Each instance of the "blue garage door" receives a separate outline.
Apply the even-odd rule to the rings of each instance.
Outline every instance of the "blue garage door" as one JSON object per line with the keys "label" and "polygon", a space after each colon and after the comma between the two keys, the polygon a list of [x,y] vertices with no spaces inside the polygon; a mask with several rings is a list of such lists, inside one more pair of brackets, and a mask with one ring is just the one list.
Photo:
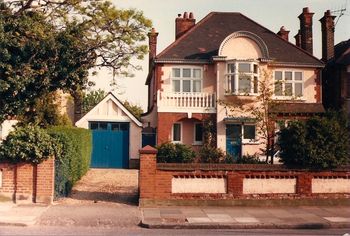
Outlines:
{"label": "blue garage door", "polygon": [[128,168],[129,154],[129,123],[109,122],[90,122],[89,126],[92,131],[93,137],[93,145],[91,163],[91,168]]}

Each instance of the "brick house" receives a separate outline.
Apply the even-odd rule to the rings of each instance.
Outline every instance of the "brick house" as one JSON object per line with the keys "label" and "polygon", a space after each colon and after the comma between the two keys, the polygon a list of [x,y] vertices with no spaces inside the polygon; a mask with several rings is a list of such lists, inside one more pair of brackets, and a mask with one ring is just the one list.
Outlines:
{"label": "brick house", "polygon": [[237,157],[242,155],[258,153],[265,140],[258,134],[256,119],[244,111],[232,112],[227,106],[225,102],[234,103],[238,100],[248,100],[248,103],[257,103],[256,98],[259,92],[259,82],[262,78],[263,71],[268,71],[271,75],[271,83],[274,91],[273,99],[284,102],[274,108],[280,118],[289,119],[296,117],[304,117],[324,111],[322,104],[320,74],[324,64],[312,55],[312,14],[305,7],[299,17],[300,21],[300,29],[296,37],[296,45],[289,42],[288,37],[289,32],[284,27],[276,34],[258,23],[239,13],[232,13],[212,12],[197,23],[192,13],[179,14],[175,21],[175,41],[160,53],[156,53],[158,33],[154,29],[149,34],[149,73],[145,83],[148,87],[148,110],[142,119],[157,131],[157,145],[167,141],[183,143],[192,146],[195,150],[203,144],[203,120],[212,120],[216,127],[216,142],[218,147]]}
{"label": "brick house", "polygon": [[350,39],[347,40],[334,45],[334,36],[335,26],[334,22],[335,16],[332,16],[330,11],[326,11],[321,19],[320,18],[322,29],[322,59],[326,64],[322,75],[323,81],[323,103],[326,108],[343,109],[348,113],[348,117],[350,118]]}

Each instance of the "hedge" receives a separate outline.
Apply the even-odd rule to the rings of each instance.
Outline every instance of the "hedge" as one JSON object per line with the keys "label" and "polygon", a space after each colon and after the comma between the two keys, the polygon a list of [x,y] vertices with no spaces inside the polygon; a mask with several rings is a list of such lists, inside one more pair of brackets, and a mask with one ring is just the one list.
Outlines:
{"label": "hedge", "polygon": [[88,171],[90,164],[92,145],[92,138],[91,131],[86,129],[71,127],[66,127],[59,126],[55,127],[49,128],[48,133],[60,143],[61,143],[62,149],[56,154],[55,169],[55,198],[67,196],[70,192],[75,183]]}

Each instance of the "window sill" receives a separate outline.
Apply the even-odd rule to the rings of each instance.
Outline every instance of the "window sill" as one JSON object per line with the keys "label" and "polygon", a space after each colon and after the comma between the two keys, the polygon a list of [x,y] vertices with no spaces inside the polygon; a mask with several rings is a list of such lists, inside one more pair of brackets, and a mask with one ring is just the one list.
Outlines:
{"label": "window sill", "polygon": [[242,143],[244,145],[258,145],[261,143],[259,141],[255,140],[243,140]]}
{"label": "window sill", "polygon": [[304,101],[302,102],[306,101],[306,99],[302,97],[298,97],[296,98],[292,96],[273,96],[273,98],[272,96],[273,100],[281,100],[296,101]]}
{"label": "window sill", "polygon": [[248,93],[250,94],[245,93],[241,93],[237,94],[238,93],[224,93],[225,96],[239,96],[252,97],[256,97],[260,94],[254,93]]}

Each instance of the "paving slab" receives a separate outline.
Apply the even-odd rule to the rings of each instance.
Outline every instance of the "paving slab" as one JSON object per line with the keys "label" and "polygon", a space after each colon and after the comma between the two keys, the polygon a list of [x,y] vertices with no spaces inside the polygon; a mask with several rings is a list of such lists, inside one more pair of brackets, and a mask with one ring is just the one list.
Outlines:
{"label": "paving slab", "polygon": [[207,214],[210,219],[214,222],[219,223],[232,223],[236,221],[227,214]]}
{"label": "paving slab", "polygon": [[0,203],[0,225],[14,225],[25,226],[34,225],[39,217],[47,210],[49,206],[48,205],[34,204],[24,204],[4,203]]}

